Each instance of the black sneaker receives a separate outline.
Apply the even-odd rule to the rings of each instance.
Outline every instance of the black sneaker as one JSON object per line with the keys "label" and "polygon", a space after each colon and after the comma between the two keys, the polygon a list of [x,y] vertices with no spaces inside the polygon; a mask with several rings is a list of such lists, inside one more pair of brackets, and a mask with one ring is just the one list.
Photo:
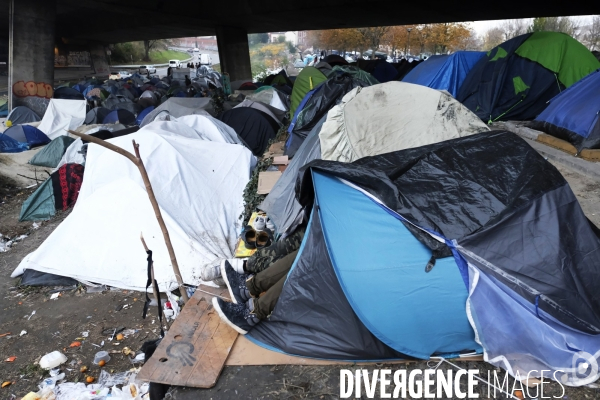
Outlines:
{"label": "black sneaker", "polygon": [[220,318],[238,332],[243,335],[247,334],[251,328],[260,322],[260,321],[255,315],[251,313],[250,307],[252,306],[251,302],[244,304],[234,304],[223,300],[217,297],[213,297],[212,303]]}
{"label": "black sneaker", "polygon": [[251,297],[246,285],[246,275],[238,273],[227,260],[223,260],[220,265],[221,271],[221,275],[227,286],[232,300],[234,304],[245,304]]}

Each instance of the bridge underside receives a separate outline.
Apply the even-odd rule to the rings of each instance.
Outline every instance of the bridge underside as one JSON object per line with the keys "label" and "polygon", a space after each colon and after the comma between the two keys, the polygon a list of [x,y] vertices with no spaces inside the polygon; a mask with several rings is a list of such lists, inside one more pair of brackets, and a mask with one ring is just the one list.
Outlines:
{"label": "bridge underside", "polygon": [[[236,27],[250,33],[262,32],[411,24],[552,16],[593,14],[598,12],[596,2],[587,0],[555,1],[541,4],[537,1],[529,0],[492,3],[470,0],[452,2],[445,0],[426,0],[410,2],[394,0],[372,1],[342,0],[309,0],[285,2],[278,0],[231,0],[225,3],[217,1],[177,0],[57,0],[56,36],[71,41],[93,41],[105,43],[113,43],[137,40],[209,35],[214,35],[218,27]],[[3,12],[0,18],[0,32],[8,37],[8,12]],[[0,0],[0,7],[8,11],[9,0]]]}

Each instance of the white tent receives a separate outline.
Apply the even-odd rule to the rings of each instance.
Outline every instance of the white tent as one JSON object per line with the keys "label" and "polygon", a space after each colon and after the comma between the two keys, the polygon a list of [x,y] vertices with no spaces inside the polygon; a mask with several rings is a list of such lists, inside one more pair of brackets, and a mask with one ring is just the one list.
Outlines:
{"label": "white tent", "polygon": [[363,157],[369,156],[422,146],[490,130],[478,117],[447,93],[409,83],[393,81],[368,87],[357,87],[345,95],[340,104],[331,109],[319,134],[321,145],[321,159],[347,162],[351,162]]}
{"label": "white tent", "polygon": [[[12,274],[18,277],[26,268],[128,289],[144,290],[146,281],[146,255],[139,239],[141,231],[153,255],[156,278],[163,289],[175,287],[176,281],[164,241],[137,167],[123,156],[94,144],[89,144],[84,178],[79,197],[73,211],[55,230],[37,250],[27,256]],[[255,159],[247,148],[241,145],[213,142],[176,134],[184,124],[178,122],[154,122],[136,133],[108,140],[114,144],[132,152],[132,138],[137,142],[172,241],[184,282],[194,285],[200,283],[201,267],[232,257],[241,223],[239,216],[243,209],[243,191],[249,179]]]}
{"label": "white tent", "polygon": [[50,139],[54,139],[59,136],[63,135],[67,135],[67,130],[72,130],[82,125],[86,116],[86,100],[51,99],[38,129],[45,133]]}
{"label": "white tent", "polygon": [[186,125],[198,132],[203,139],[215,142],[219,142],[235,144],[241,144],[242,142],[233,128],[217,119],[208,115],[189,115],[177,118],[176,121]]}

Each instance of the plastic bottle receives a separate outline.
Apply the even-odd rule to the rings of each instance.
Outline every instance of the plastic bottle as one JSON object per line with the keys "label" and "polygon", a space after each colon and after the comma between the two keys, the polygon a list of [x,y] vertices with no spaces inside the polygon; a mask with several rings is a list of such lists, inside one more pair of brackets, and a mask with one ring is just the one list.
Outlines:
{"label": "plastic bottle", "polygon": [[59,351],[54,351],[43,356],[40,360],[39,364],[41,368],[48,369],[53,369],[67,361],[67,357]]}

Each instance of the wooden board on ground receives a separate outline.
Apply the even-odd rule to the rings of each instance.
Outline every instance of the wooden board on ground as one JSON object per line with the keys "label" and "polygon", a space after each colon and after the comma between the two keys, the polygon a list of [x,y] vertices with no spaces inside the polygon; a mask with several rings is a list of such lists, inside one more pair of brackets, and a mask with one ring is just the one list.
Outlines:
{"label": "wooden board on ground", "polygon": [[541,133],[537,136],[537,141],[558,149],[572,155],[577,155],[577,149],[570,143],[550,135]]}
{"label": "wooden board on ground", "polygon": [[222,321],[212,306],[212,294],[228,297],[228,290],[200,285],[173,324],[153,355],[142,368],[138,376],[139,380],[170,385],[203,388],[210,388],[215,385],[230,352],[237,337],[238,333]]}
{"label": "wooden board on ground", "polygon": [[[253,343],[244,336],[240,335],[236,341],[226,361],[227,366],[271,365],[356,365],[368,365],[377,364],[374,362],[362,362],[356,363],[344,361],[324,360],[293,356],[265,349]],[[482,361],[483,357],[479,355],[466,358],[455,359],[457,361]],[[408,360],[387,361],[386,364],[399,364],[417,362]]]}

